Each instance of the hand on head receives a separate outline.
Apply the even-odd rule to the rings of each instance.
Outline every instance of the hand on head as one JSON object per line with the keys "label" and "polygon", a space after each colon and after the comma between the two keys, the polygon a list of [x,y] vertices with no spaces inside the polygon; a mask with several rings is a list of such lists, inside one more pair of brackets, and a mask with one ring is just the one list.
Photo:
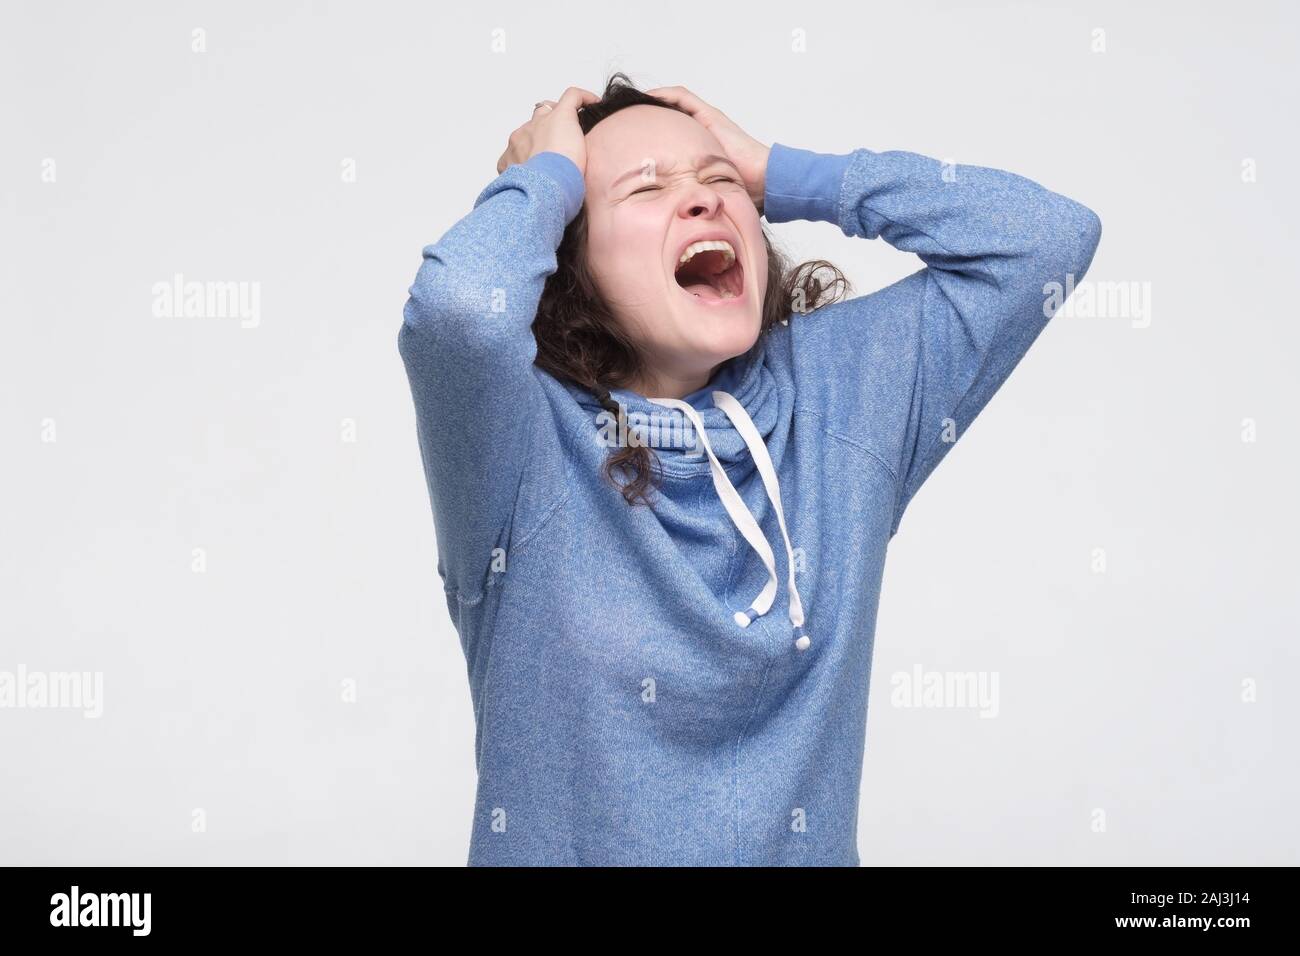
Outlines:
{"label": "hand on head", "polygon": [[511,165],[524,162],[541,152],[554,152],[567,156],[585,173],[586,159],[585,136],[578,121],[577,112],[579,107],[599,100],[599,96],[591,91],[576,87],[568,87],[558,101],[543,100],[534,107],[533,116],[509,135],[507,147],[497,162],[498,175]]}
{"label": "hand on head", "polygon": [[647,89],[645,93],[665,100],[683,109],[712,133],[722,146],[727,157],[733,162],[745,181],[747,191],[761,215],[763,211],[764,188],[767,164],[770,148],[749,135],[723,113],[681,85]]}

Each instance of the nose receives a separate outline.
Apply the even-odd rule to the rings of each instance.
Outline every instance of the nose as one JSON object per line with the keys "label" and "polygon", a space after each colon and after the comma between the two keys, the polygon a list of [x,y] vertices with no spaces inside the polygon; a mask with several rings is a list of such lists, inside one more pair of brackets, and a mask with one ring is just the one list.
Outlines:
{"label": "nose", "polygon": [[723,198],[718,191],[703,183],[696,183],[688,189],[682,198],[679,208],[679,213],[683,218],[714,217],[720,212],[723,206]]}

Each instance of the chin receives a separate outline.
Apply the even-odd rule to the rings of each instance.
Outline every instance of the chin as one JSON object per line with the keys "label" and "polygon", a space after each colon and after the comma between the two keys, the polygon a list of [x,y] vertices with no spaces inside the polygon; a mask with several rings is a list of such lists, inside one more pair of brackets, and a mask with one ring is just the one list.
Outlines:
{"label": "chin", "polygon": [[693,323],[694,337],[699,345],[699,351],[713,356],[713,364],[725,361],[748,351],[757,340],[761,321],[760,316],[743,313],[737,313],[725,316],[717,315],[708,328],[701,328],[698,322]]}
{"label": "chin", "polygon": [[670,289],[666,308],[672,313],[679,344],[675,351],[693,356],[692,364],[700,363],[710,368],[749,351],[757,341],[762,322],[760,297],[747,282],[737,288],[738,293],[724,298],[713,296],[703,299],[675,283]]}

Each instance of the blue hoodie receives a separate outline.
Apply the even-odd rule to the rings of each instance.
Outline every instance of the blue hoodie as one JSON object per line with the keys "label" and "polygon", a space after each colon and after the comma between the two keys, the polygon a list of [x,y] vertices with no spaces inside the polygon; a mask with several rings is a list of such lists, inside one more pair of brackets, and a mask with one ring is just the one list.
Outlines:
{"label": "blue hoodie", "polygon": [[652,508],[628,505],[600,471],[619,426],[589,391],[538,369],[531,323],[563,233],[585,200],[584,178],[568,157],[548,152],[507,168],[481,191],[470,212],[424,251],[397,337],[413,396],[446,602],[466,657],[476,728],[477,787],[469,865],[858,865],[857,823],[875,621],[887,547],[911,499],[1025,354],[1057,304],[1044,285],[1084,276],[1100,237],[1100,220],[1090,209],[1014,174],[972,166],[945,169],[939,161],[903,151],[823,154],[777,144],[769,152],[764,201],[767,221],[817,220],[917,255],[924,268],[881,290],[790,317],[720,369],[710,386],[676,403],[612,388],[637,433],[648,437],[665,476]]}

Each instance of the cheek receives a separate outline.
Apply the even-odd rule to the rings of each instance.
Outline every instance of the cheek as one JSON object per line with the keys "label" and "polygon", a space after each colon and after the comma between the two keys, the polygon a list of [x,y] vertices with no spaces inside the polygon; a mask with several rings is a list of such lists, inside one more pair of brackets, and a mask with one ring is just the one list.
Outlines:
{"label": "cheek", "polygon": [[608,305],[626,319],[638,314],[647,308],[656,309],[663,296],[662,234],[654,232],[654,227],[625,220],[615,224],[606,224],[600,229],[590,229],[587,256],[590,271]]}
{"label": "cheek", "polygon": [[760,234],[750,240],[750,249],[753,250],[751,266],[754,274],[753,279],[753,286],[761,298],[766,290],[768,278],[767,271],[768,263],[767,248]]}
{"label": "cheek", "polygon": [[607,238],[605,259],[611,276],[616,277],[622,288],[644,292],[662,287],[663,230],[657,223],[634,221],[624,221]]}
{"label": "cheek", "polygon": [[619,247],[617,231],[609,222],[596,223],[590,222],[588,228],[586,258],[588,268],[602,294],[607,298],[615,298],[623,283],[620,268],[620,262],[616,251]]}

